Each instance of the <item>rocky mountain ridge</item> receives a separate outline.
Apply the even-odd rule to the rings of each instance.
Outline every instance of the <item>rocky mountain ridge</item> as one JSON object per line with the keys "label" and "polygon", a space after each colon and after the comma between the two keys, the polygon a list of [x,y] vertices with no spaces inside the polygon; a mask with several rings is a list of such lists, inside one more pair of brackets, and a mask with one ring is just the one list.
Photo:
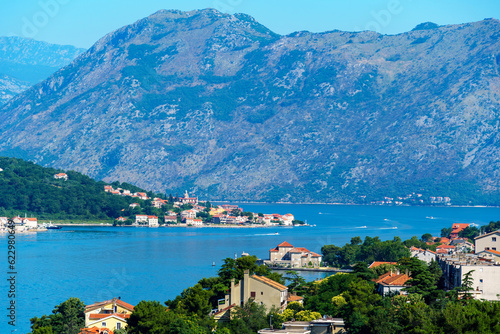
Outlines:
{"label": "rocky mountain ridge", "polygon": [[80,171],[96,178],[125,181],[151,190],[173,192],[186,189],[208,199],[308,202],[363,202],[415,192],[430,196],[449,196],[457,203],[495,202],[499,189],[499,111],[500,23],[495,18],[473,23],[440,27],[426,25],[407,33],[391,36],[370,32],[350,32],[334,31],[322,33],[297,32],[286,36],[277,35],[245,14],[226,15],[212,9],[191,12],[161,11],[105,36],[76,60],[0,109],[0,130],[0,154],[29,159],[41,164]]}
{"label": "rocky mountain ridge", "polygon": [[19,37],[11,36],[13,37],[0,37],[0,104],[5,103],[11,98],[25,90],[31,86],[47,78],[52,74],[69,63],[85,50],[70,46],[57,45]]}

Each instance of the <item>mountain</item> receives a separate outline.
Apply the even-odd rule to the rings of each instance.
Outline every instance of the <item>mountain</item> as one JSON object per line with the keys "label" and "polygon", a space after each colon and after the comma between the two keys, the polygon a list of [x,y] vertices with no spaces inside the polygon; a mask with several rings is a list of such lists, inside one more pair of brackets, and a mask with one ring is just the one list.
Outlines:
{"label": "mountain", "polygon": [[0,37],[0,104],[3,104],[11,98],[25,90],[31,86],[47,78],[53,73],[70,63],[75,58],[86,50],[70,46],[56,45],[19,37]]}
{"label": "mountain", "polygon": [[482,203],[493,204],[498,200],[500,182],[499,119],[500,22],[495,19],[440,27],[431,23],[420,25],[412,31],[396,35],[382,35],[375,32],[350,32],[334,31],[322,33],[298,32],[284,36],[277,35],[245,14],[228,15],[208,9],[189,12],[163,10],[107,35],[74,61],[44,81],[15,98],[0,109],[0,154],[28,159],[43,165],[76,170],[99,179],[125,181],[155,191],[179,192],[185,188],[207,199],[308,202],[363,202],[416,193],[426,196],[449,196],[454,204]]}

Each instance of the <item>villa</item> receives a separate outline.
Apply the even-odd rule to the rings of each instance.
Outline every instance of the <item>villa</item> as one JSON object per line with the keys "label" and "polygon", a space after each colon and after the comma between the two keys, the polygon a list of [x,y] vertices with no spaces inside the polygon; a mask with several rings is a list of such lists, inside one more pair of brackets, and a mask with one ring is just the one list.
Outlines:
{"label": "villa", "polygon": [[274,248],[270,249],[269,254],[269,260],[265,260],[264,263],[268,265],[274,266],[278,266],[294,268],[309,267],[320,267],[322,260],[322,256],[316,253],[312,252],[305,248],[301,247],[295,247],[287,242],[285,241]]}
{"label": "villa", "polygon": [[134,306],[124,302],[123,302],[120,297],[105,301],[92,304],[85,307],[85,325],[87,329],[91,329],[96,326],[99,330],[108,329],[113,331],[125,328],[127,325],[126,318],[127,320],[134,309]]}

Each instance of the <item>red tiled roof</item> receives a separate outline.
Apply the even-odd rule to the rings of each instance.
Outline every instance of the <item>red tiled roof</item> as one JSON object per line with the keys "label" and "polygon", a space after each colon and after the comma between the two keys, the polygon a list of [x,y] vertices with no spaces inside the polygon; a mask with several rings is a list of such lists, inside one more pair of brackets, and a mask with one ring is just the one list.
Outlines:
{"label": "red tiled roof", "polygon": [[302,301],[304,298],[303,297],[291,294],[289,294],[287,300],[289,302],[295,302]]}
{"label": "red tiled roof", "polygon": [[438,251],[440,249],[455,249],[455,246],[449,245],[441,245],[437,247]]}
{"label": "red tiled roof", "polygon": [[492,253],[498,255],[500,255],[500,252],[495,250],[487,249],[484,250],[484,251]]}
{"label": "red tiled roof", "polygon": [[97,302],[93,304],[87,305],[85,308],[85,312],[87,312],[97,308],[102,307],[108,304],[112,304],[115,300],[116,302],[116,304],[121,306],[131,311],[135,310],[134,309],[134,306],[125,302],[124,303],[121,299],[113,298],[115,299],[108,300],[101,302]]}
{"label": "red tiled roof", "polygon": [[469,227],[470,224],[466,223],[456,223],[452,225],[452,229],[454,230],[457,229],[462,230],[468,227]]}
{"label": "red tiled roof", "polygon": [[292,247],[293,249],[293,246],[289,243],[285,241],[281,243],[276,247]]}
{"label": "red tiled roof", "polygon": [[278,249],[277,248],[273,248],[268,251],[272,252],[278,252]]}
{"label": "red tiled roof", "polygon": [[277,282],[266,277],[254,275],[251,276],[251,277],[259,281],[277,289],[281,291],[288,289],[287,287]]}
{"label": "red tiled roof", "polygon": [[397,265],[397,262],[389,262],[379,261],[375,261],[367,268],[374,268],[379,266],[383,264],[386,264]]}
{"label": "red tiled roof", "polygon": [[119,317],[123,319],[126,319],[130,317],[130,314],[114,313],[110,313],[106,314],[104,313],[98,313],[96,314],[90,314],[89,317],[90,320],[96,320],[106,318],[110,316],[115,316]]}
{"label": "red tiled roof", "polygon": [[388,277],[381,282],[380,283],[384,285],[398,286],[402,286],[405,285],[406,282],[412,278],[405,274],[398,274],[400,275],[395,275]]}

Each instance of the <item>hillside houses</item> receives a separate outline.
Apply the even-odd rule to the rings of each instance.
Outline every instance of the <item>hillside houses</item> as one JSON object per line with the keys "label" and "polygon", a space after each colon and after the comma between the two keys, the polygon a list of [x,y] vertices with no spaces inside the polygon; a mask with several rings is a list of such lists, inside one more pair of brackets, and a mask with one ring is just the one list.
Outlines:
{"label": "hillside houses", "polygon": [[61,179],[65,181],[69,180],[68,179],[68,175],[65,173],[59,173],[54,175],[54,179]]}

